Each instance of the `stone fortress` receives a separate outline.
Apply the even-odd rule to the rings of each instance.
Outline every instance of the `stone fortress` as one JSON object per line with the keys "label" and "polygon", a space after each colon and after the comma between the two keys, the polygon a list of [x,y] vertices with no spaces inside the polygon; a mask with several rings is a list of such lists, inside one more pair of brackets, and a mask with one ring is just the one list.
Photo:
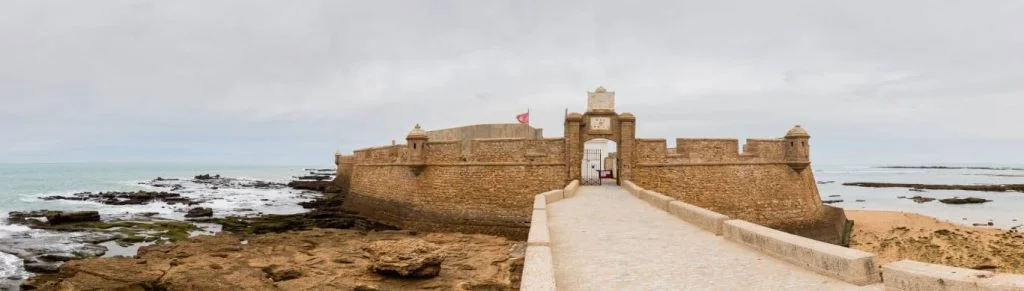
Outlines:
{"label": "stone fortress", "polygon": [[528,233],[534,194],[561,188],[582,176],[583,146],[588,140],[605,139],[615,142],[614,164],[617,181],[631,181],[639,186],[706,209],[794,234],[834,244],[844,244],[850,227],[841,209],[822,205],[810,163],[809,133],[799,126],[792,128],[782,138],[747,139],[741,153],[738,139],[676,138],[676,148],[668,148],[665,139],[645,139],[635,137],[637,119],[632,113],[618,113],[615,109],[615,93],[600,87],[588,93],[587,112],[565,115],[563,138],[544,138],[541,131],[524,124],[486,124],[425,132],[418,124],[408,135],[405,143],[354,150],[352,155],[336,154],[337,176],[335,183],[346,192],[342,208],[407,229],[426,231],[449,231],[498,235],[524,240]]}

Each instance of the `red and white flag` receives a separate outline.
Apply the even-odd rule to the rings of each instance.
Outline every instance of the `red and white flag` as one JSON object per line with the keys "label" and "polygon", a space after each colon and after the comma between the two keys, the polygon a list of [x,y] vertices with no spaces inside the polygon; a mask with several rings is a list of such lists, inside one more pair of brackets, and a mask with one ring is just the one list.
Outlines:
{"label": "red and white flag", "polygon": [[519,123],[528,124],[529,124],[529,110],[525,113],[524,113],[516,115],[516,118]]}

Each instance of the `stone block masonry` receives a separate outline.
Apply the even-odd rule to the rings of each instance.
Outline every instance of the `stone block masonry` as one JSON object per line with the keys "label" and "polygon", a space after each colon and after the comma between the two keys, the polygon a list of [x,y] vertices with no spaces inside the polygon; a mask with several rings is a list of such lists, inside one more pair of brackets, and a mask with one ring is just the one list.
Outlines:
{"label": "stone block masonry", "polygon": [[[473,139],[470,152],[464,152],[459,144],[448,141],[433,142],[420,139],[418,133],[411,133],[407,144],[371,148],[354,151],[350,190],[343,205],[344,209],[407,229],[427,231],[444,231],[491,234],[517,239],[527,239],[531,210],[535,194],[553,189],[562,189],[566,184],[566,168],[563,162],[564,142],[560,139]],[[548,195],[553,199],[561,199],[563,190],[556,190]]]}
{"label": "stone block masonry", "polygon": [[570,181],[580,180],[584,142],[595,139],[616,141],[616,179],[636,183],[627,187],[632,194],[643,196],[645,188],[668,197],[647,195],[663,209],[668,209],[668,201],[673,199],[721,214],[831,243],[841,243],[845,217],[821,204],[810,163],[807,131],[797,126],[778,139],[748,139],[741,149],[737,139],[677,138],[675,148],[668,148],[664,139],[637,139],[636,134],[637,118],[633,114],[615,112],[615,92],[598,88],[588,94],[588,112],[566,114],[564,138],[542,138],[540,130],[521,124],[486,124],[427,131],[417,125],[407,136],[405,143],[355,150],[352,156],[336,155],[338,174],[336,182],[348,190],[342,208],[407,229],[430,231],[457,231],[500,235],[515,239],[526,239],[534,195],[553,189],[562,190],[545,196],[550,201],[573,197],[577,191]]}

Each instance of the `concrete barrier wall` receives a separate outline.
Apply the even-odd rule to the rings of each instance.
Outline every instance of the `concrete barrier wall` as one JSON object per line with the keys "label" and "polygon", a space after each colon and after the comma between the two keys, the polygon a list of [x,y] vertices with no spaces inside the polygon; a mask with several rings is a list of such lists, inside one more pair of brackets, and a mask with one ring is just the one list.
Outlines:
{"label": "concrete barrier wall", "polygon": [[531,225],[529,231],[527,242],[527,246],[548,246],[550,243],[550,234],[547,221],[547,212],[543,209],[534,209],[531,218]]}
{"label": "concrete barrier wall", "polygon": [[669,202],[676,200],[675,199],[653,191],[646,190],[639,191],[641,199],[651,205],[664,211],[668,211],[668,206]]}
{"label": "concrete barrier wall", "polygon": [[579,187],[579,181],[577,180],[573,180],[563,189],[564,195],[563,193],[564,198],[571,198],[575,196],[577,191]]}
{"label": "concrete barrier wall", "polygon": [[525,291],[551,291],[556,290],[556,285],[552,255],[550,247],[551,240],[547,217],[547,205],[565,199],[574,197],[579,185],[578,180],[574,180],[563,189],[553,190],[535,195],[528,238],[523,272],[521,281],[520,290]]}
{"label": "concrete barrier wall", "polygon": [[728,220],[723,225],[723,236],[729,240],[752,248],[769,255],[823,275],[858,285],[866,285],[880,282],[881,278],[875,259],[875,254],[821,242],[776,230],[741,220]]}
{"label": "concrete barrier wall", "polygon": [[728,216],[702,208],[676,200],[668,203],[668,212],[680,219],[717,235],[722,235],[722,230],[724,222],[730,219]]}
{"label": "concrete barrier wall", "polygon": [[555,277],[551,250],[549,246],[528,246],[526,250],[526,254],[520,288],[521,291],[552,291],[557,290],[555,282]]}
{"label": "concrete barrier wall", "polygon": [[564,191],[562,190],[552,190],[541,194],[546,197],[546,203],[550,204],[561,200],[564,199]]}
{"label": "concrete barrier wall", "polygon": [[629,193],[635,197],[639,197],[639,191],[644,190],[638,186],[630,181],[626,181],[622,184],[627,191]]}
{"label": "concrete barrier wall", "polygon": [[1024,290],[1024,275],[1006,274],[1000,274],[992,272],[925,263],[909,260],[904,260],[882,266],[885,290],[890,291],[935,290]]}

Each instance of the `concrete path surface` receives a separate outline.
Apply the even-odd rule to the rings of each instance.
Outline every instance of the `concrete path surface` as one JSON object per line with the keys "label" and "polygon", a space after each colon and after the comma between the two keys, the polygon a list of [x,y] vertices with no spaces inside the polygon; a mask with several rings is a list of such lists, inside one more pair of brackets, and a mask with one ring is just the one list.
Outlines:
{"label": "concrete path surface", "polygon": [[805,290],[880,290],[880,285],[860,287],[819,275],[736,244],[684,222],[636,198],[617,186],[585,186],[580,188],[576,196],[548,205],[551,244],[558,290]]}

